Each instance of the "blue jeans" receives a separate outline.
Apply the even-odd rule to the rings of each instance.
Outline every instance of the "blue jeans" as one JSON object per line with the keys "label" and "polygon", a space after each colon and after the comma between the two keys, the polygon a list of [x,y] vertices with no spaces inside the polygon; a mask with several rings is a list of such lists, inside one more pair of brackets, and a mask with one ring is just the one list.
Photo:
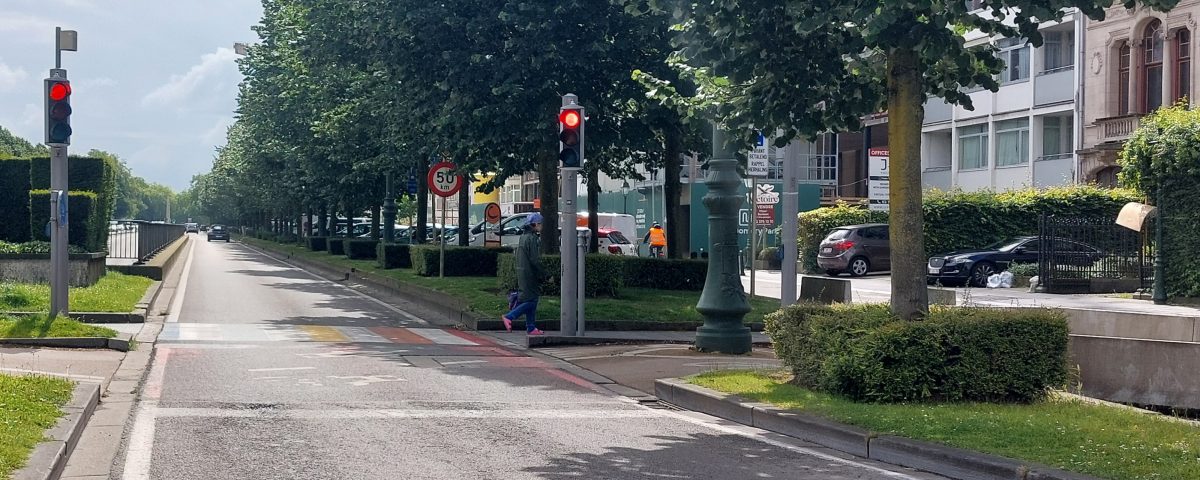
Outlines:
{"label": "blue jeans", "polygon": [[522,315],[526,316],[526,321],[525,323],[527,332],[532,332],[536,327],[536,311],[538,304],[538,297],[525,302],[519,303],[511,311],[503,316],[510,320],[518,320]]}

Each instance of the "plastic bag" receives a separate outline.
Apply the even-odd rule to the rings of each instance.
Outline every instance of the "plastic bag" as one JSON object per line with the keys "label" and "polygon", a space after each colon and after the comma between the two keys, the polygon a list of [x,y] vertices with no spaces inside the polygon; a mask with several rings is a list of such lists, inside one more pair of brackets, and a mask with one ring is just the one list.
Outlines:
{"label": "plastic bag", "polygon": [[1001,278],[1000,274],[993,274],[988,277],[986,287],[992,289],[997,288],[1001,288]]}
{"label": "plastic bag", "polygon": [[1011,272],[1005,271],[1000,273],[991,275],[988,277],[987,288],[1012,288],[1014,276]]}

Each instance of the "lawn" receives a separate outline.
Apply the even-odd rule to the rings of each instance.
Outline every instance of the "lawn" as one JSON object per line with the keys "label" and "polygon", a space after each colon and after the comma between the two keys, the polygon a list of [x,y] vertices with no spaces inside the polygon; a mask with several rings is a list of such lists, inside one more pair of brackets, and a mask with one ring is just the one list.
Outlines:
{"label": "lawn", "polygon": [[853,402],[837,396],[813,392],[788,383],[789,375],[757,372],[721,371],[702,374],[689,379],[694,384],[795,410],[804,411],[871,430],[1029,461],[1106,478],[1121,480],[1200,478],[1200,427],[1195,423],[1127,409],[1087,402],[1061,395],[1029,405],[968,403],[934,404],[874,404]]}
{"label": "lawn", "polygon": [[43,439],[45,430],[53,426],[62,413],[60,407],[71,398],[73,386],[69,380],[46,377],[17,377],[0,374],[0,478],[9,478],[13,471],[23,466],[34,446]]}
{"label": "lawn", "polygon": [[[313,252],[302,246],[270,242],[241,236],[240,241],[288,253],[293,256],[374,273],[435,290],[466,300],[470,310],[489,317],[498,317],[507,311],[507,301],[500,291],[496,277],[422,277],[410,269],[382,269],[372,260],[351,260],[344,256],[336,256],[323,252]],[[620,298],[593,298],[586,301],[587,317],[595,320],[667,322],[703,322],[695,307],[701,292],[623,287],[620,291]],[[752,297],[751,302],[752,311],[744,317],[747,323],[761,323],[764,315],[779,309],[779,300],[765,297]],[[551,319],[560,317],[560,298],[556,297],[542,297],[538,310],[538,319]]]}
{"label": "lawn", "polygon": [[[69,309],[75,312],[130,312],[145,294],[152,282],[148,277],[124,275],[116,272],[109,272],[93,286],[80,288],[69,288]],[[32,312],[49,311],[50,285],[34,284],[0,283],[0,311],[19,312]]]}
{"label": "lawn", "polygon": [[32,316],[16,318],[10,318],[0,317],[0,338],[51,338],[74,337],[89,337],[112,338],[116,336],[117,332],[109,328],[90,325],[72,319],[60,317],[52,320],[46,315],[40,314]]}

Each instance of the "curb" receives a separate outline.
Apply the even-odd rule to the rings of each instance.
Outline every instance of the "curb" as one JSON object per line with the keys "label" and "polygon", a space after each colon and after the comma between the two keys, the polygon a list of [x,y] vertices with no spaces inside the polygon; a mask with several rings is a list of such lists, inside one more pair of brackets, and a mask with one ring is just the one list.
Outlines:
{"label": "curb", "polygon": [[969,480],[1100,480],[1094,477],[1065,471],[1033,463],[916,440],[887,435],[880,435],[861,428],[843,424],[819,417],[746,400],[737,396],[690,384],[680,379],[656,379],[654,392],[662,401],[680,407],[817,444],[839,451],[885,463],[917,469],[956,479]]}
{"label": "curb", "polygon": [[12,480],[44,480],[57,479],[62,473],[71,454],[77,445],[86,425],[95,411],[100,399],[100,383],[76,383],[71,399],[62,408],[64,414],[53,427],[45,432],[46,440],[38,444],[31,454],[25,467],[15,472]]}
{"label": "curb", "polygon": [[91,349],[109,349],[122,352],[129,352],[133,335],[123,334],[115,338],[85,337],[30,338],[10,338],[0,339],[0,345],[13,345],[58,348]]}
{"label": "curb", "polygon": [[[590,334],[584,337],[555,335],[526,336],[526,346],[530,348],[557,346],[583,345],[618,344],[693,344],[695,339],[685,340],[659,339],[640,338],[610,337]],[[770,341],[761,342],[755,341],[752,345],[762,347],[770,347],[774,344]],[[515,321],[513,329],[517,328]],[[596,333],[603,331],[592,331]]]}
{"label": "curb", "polygon": [[[86,323],[144,323],[146,311],[142,308],[135,307],[135,309],[127,313],[113,312],[69,312],[67,316],[72,319]],[[29,316],[44,315],[40,312],[4,312],[4,314],[16,317],[25,317]]]}

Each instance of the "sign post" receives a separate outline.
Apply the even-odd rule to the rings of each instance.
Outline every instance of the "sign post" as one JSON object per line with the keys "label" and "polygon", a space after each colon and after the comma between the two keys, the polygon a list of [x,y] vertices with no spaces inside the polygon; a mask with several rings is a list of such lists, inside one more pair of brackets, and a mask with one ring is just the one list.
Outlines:
{"label": "sign post", "polygon": [[885,148],[870,148],[869,152],[868,173],[868,192],[869,210],[887,212],[890,208],[889,194],[890,190],[890,182],[889,177],[890,171],[889,150]]}
{"label": "sign post", "polygon": [[754,217],[751,227],[751,243],[752,247],[751,256],[751,296],[755,295],[756,279],[756,271],[755,264],[758,252],[757,237],[760,226],[769,226],[774,224],[774,209],[780,198],[779,193],[775,192],[773,184],[759,184],[755,182],[752,196]]}
{"label": "sign post", "polygon": [[441,162],[432,166],[429,171],[427,180],[431,193],[442,198],[442,221],[440,239],[439,277],[444,279],[445,263],[446,231],[446,214],[448,198],[458,193],[463,186],[462,178],[454,173],[458,166],[451,162]]}
{"label": "sign post", "polygon": [[[747,173],[751,178],[751,196],[752,210],[757,217],[759,204],[758,200],[760,187],[757,182],[759,178],[767,176],[769,171],[769,163],[768,146],[764,135],[759,133],[754,149],[748,155]],[[756,272],[758,223],[756,219],[751,222],[750,229],[750,296],[754,297],[756,290]]]}
{"label": "sign post", "polygon": [[[484,225],[484,246],[500,246],[499,238],[495,236],[496,231],[499,227],[499,223],[502,217],[501,208],[499,204],[493,202],[486,205],[484,211],[485,224]],[[487,225],[492,225],[491,230]]]}

